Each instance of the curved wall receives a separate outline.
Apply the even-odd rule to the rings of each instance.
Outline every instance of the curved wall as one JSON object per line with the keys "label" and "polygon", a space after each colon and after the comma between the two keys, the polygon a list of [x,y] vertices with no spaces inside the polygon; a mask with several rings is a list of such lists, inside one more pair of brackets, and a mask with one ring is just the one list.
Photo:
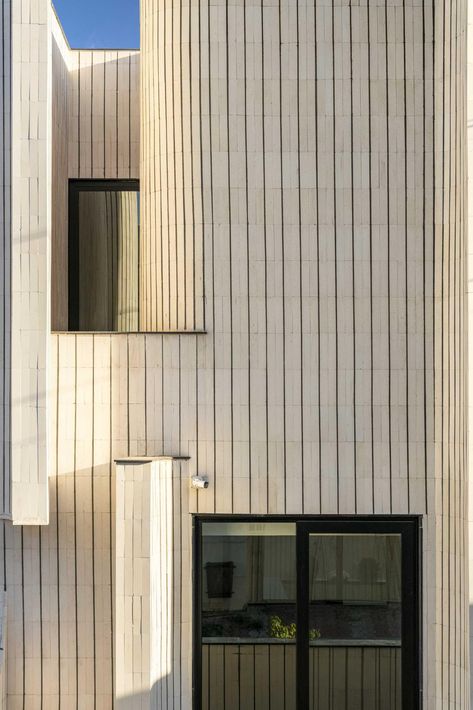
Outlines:
{"label": "curved wall", "polygon": [[143,244],[141,253],[140,310],[141,330],[150,331],[157,330],[202,329],[205,323],[203,297],[204,280],[203,267],[204,230],[200,130],[201,95],[198,68],[199,56],[197,5],[192,8],[174,3],[143,2],[141,6],[141,42],[145,58],[141,68],[141,92],[144,111],[141,120],[141,179]]}
{"label": "curved wall", "polygon": [[180,396],[195,399],[195,424],[177,414],[162,426],[179,434],[171,453],[193,453],[196,469],[209,476],[210,488],[198,496],[198,511],[274,513],[408,513],[424,515],[424,604],[425,708],[466,707],[467,683],[465,412],[465,64],[467,3],[378,1],[363,3],[294,0],[199,3],[142,1],[142,193],[148,268],[144,272],[148,327],[192,329],[204,322],[209,334],[196,342],[196,392]]}

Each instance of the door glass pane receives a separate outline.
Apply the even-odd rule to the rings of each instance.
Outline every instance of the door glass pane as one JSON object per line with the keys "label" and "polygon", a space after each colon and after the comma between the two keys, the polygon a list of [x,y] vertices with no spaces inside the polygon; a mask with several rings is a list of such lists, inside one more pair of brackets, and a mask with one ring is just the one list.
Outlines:
{"label": "door glass pane", "polygon": [[361,710],[368,707],[372,710],[401,710],[401,535],[358,535],[310,534],[309,539],[309,707],[313,710]]}
{"label": "door glass pane", "polygon": [[202,706],[204,710],[259,709],[281,708],[281,710],[296,710],[296,529],[293,523],[221,523],[203,523],[202,530],[201,604],[202,652]]}

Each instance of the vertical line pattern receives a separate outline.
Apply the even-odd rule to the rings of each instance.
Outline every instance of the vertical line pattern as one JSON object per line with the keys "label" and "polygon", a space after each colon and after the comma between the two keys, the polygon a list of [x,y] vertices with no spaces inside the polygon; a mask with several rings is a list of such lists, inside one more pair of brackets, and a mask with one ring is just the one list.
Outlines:
{"label": "vertical line pattern", "polygon": [[[173,180],[174,210],[174,235],[175,283],[175,295],[172,299],[171,278],[169,279],[169,327],[171,330],[171,323],[178,322],[179,300],[180,297],[178,269],[179,257],[179,244],[177,210],[177,160],[171,160]],[[176,148],[176,132],[175,117],[179,115],[175,105],[175,64],[174,60],[175,50],[174,36],[175,8],[175,2],[170,3],[171,21],[171,37],[173,42],[171,52],[171,119],[170,124],[172,127],[172,147],[171,156],[175,157],[177,153]],[[168,214],[168,256],[169,276],[171,277],[171,266],[173,259],[171,255],[171,221]],[[175,309],[175,318],[172,317],[173,305]],[[180,51],[180,43],[177,43]]]}
{"label": "vertical line pattern", "polygon": [[[336,180],[337,176],[336,155],[336,129],[337,125],[336,120],[336,83],[335,44],[335,0],[332,0],[332,75],[333,79],[332,84],[332,120],[333,142],[333,217],[334,239],[334,263],[335,321],[334,325],[335,333],[335,404],[336,420],[335,424],[336,428],[336,470],[337,484],[336,503],[337,513],[340,513],[340,482],[339,459],[339,358],[338,335],[338,251],[337,224],[337,187]],[[369,31],[369,2],[368,4],[368,33]]]}
{"label": "vertical line pattern", "polygon": [[22,708],[25,710],[26,702],[26,639],[25,616],[25,572],[24,549],[24,528],[22,525],[20,535],[20,541],[21,549],[20,547],[21,570],[21,619],[22,649]]}
{"label": "vertical line pattern", "polygon": [[[202,4],[198,3],[198,49],[199,61],[198,65],[199,73],[199,92],[198,96],[199,102],[199,141],[200,163],[200,202],[201,212],[200,217],[201,221],[202,249],[202,274],[201,272],[202,283],[203,303],[202,308],[203,328],[206,329],[207,325],[207,296],[205,280],[206,248],[206,235],[204,227],[205,221],[204,175],[203,129],[203,111],[202,90],[204,81],[203,76],[202,51],[202,37],[201,14]],[[189,61],[191,69],[190,79],[191,93],[192,91],[192,56],[191,27],[189,30]],[[193,326],[196,327],[197,320],[196,315],[196,298],[194,293],[194,311]],[[195,259],[195,231],[193,228],[193,254]],[[192,143],[192,155],[194,150],[193,137],[191,137]],[[191,16],[192,11],[191,8],[189,11]]]}
{"label": "vertical line pattern", "polygon": [[393,506],[392,438],[392,406],[391,341],[391,240],[390,185],[390,126],[389,111],[390,107],[389,96],[389,62],[388,39],[389,35],[388,28],[388,2],[385,0],[385,72],[386,94],[386,145],[387,157],[386,161],[387,165],[386,170],[386,205],[387,227],[387,290],[388,294],[387,299],[388,346],[388,412],[389,430],[388,434],[389,442],[389,464],[390,498],[390,511],[392,514]]}
{"label": "vertical line pattern", "polygon": [[374,369],[373,364],[374,360],[373,341],[373,241],[372,224],[373,220],[372,203],[372,147],[371,143],[372,139],[371,98],[371,51],[370,4],[368,1],[367,6],[367,43],[368,77],[368,151],[369,211],[369,243],[370,301],[370,392],[371,406],[370,410],[371,446],[371,458],[372,498],[371,505],[373,514],[376,510],[375,501],[375,472],[374,449]]}
{"label": "vertical line pattern", "polygon": [[91,427],[92,431],[91,442],[91,530],[92,552],[92,617],[93,639],[93,702],[94,710],[96,707],[97,685],[96,630],[96,584],[95,561],[95,552],[96,548],[95,539],[95,511],[96,507],[95,502],[95,425],[95,337],[92,337],[92,412]]}
{"label": "vertical line pattern", "polygon": [[230,320],[229,324],[230,334],[230,439],[231,455],[230,460],[231,482],[231,511],[234,512],[234,490],[233,486],[234,470],[234,389],[233,356],[234,339],[233,332],[233,270],[232,257],[233,253],[232,244],[233,231],[232,230],[232,203],[231,184],[232,180],[231,165],[230,134],[230,80],[229,57],[229,44],[230,40],[229,31],[229,0],[226,0],[225,9],[226,35],[226,126],[227,148],[227,167],[228,231],[229,269],[229,314]]}
{"label": "vertical line pattern", "polygon": [[43,631],[43,592],[42,553],[42,528],[38,527],[38,546],[39,580],[38,582],[39,586],[39,601],[40,623],[40,708],[43,709],[44,681],[44,654]]}
{"label": "vertical line pattern", "polygon": [[[150,284],[143,306],[142,329],[149,331],[204,329],[206,300],[203,256],[205,249],[205,238],[203,224],[196,212],[196,204],[200,203],[203,217],[204,210],[203,167],[204,163],[202,121],[203,112],[201,70],[201,52],[194,52],[193,8],[190,4],[158,2],[152,9],[142,8],[143,17],[157,27],[156,31],[143,30],[143,39],[153,47],[154,54],[149,54],[149,66],[145,66],[142,86],[146,88],[144,100],[159,117],[154,124],[146,115],[141,122],[141,133],[150,149],[143,162],[142,175],[143,228],[141,237],[146,247],[147,260],[142,266],[143,273],[142,280]],[[153,188],[155,184],[151,177],[157,166],[159,170],[159,197]],[[197,36],[201,36],[201,10],[199,6],[198,13],[199,25]],[[200,155],[200,188],[196,167]],[[196,197],[196,189],[200,189],[200,197]]]}
{"label": "vertical line pattern", "polygon": [[[445,443],[444,433],[445,429],[444,420],[444,397],[445,393],[444,370],[444,329],[445,313],[444,290],[445,242],[445,165],[442,165],[442,194],[441,249],[442,253],[441,266],[441,297],[440,301],[441,315],[441,332],[440,336],[441,344],[441,365],[440,376],[441,382],[440,386],[442,406],[441,411],[441,470],[447,470],[444,465]],[[444,628],[445,616],[444,612],[445,588],[445,546],[444,542],[445,530],[445,474],[441,480],[441,590],[441,635],[442,639],[440,671],[441,675],[441,700],[445,700],[445,685],[444,681],[445,671],[445,645],[444,641],[445,635]],[[445,139],[446,73],[446,51],[444,49],[442,56],[442,153],[445,156]],[[442,24],[443,40],[442,45],[445,49],[446,29],[446,3],[443,3],[443,20]]]}
{"label": "vertical line pattern", "polygon": [[[403,2],[397,21],[394,8],[385,0],[384,7],[349,5],[350,31],[350,158],[345,188],[347,189],[347,210],[351,214],[351,244],[344,258],[341,232],[343,203],[338,185],[345,169],[339,161],[338,142],[341,137],[341,94],[338,93],[338,70],[341,69],[336,22],[339,8],[334,1],[327,8],[314,0],[315,29],[322,35],[321,23],[332,23],[332,75],[323,60],[324,42],[314,43],[314,118],[308,131],[305,110],[306,55],[305,32],[301,23],[305,6],[301,0],[290,9],[288,4],[280,1],[272,14],[272,6],[258,3],[257,11],[261,18],[261,118],[259,93],[256,92],[256,108],[248,81],[260,61],[258,48],[254,64],[253,47],[260,42],[258,25],[255,38],[250,16],[252,6],[245,1],[243,15],[244,67],[238,77],[244,80],[244,135],[237,137],[232,125],[237,71],[234,52],[236,31],[231,2],[225,2],[226,49],[216,39],[221,21],[217,5],[199,6],[199,52],[189,50],[189,72],[199,77],[199,99],[185,106],[185,92],[190,95],[190,75],[185,73],[185,54],[181,49],[174,47],[175,57],[181,57],[180,79],[175,72],[177,59],[174,60],[174,78],[182,84],[179,101],[177,85],[170,87],[170,74],[163,90],[161,76],[153,88],[154,68],[145,82],[147,101],[157,89],[159,97],[166,97],[166,111],[159,107],[159,190],[150,172],[157,169],[151,160],[146,181],[153,189],[153,216],[147,218],[168,241],[178,234],[170,234],[169,214],[180,206],[173,200],[166,182],[177,179],[173,151],[189,146],[178,132],[167,135],[166,123],[180,110],[191,122],[191,153],[178,157],[183,168],[182,198],[185,233],[194,240],[199,254],[200,230],[212,247],[208,250],[207,295],[212,299],[208,335],[189,347],[185,335],[179,336],[179,364],[171,363],[174,350],[171,336],[164,340],[160,335],[92,337],[92,394],[80,392],[77,378],[82,365],[83,336],[58,335],[52,340],[58,367],[51,379],[57,388],[53,404],[55,419],[55,476],[52,500],[55,498],[56,510],[51,511],[51,521],[57,525],[50,537],[46,528],[33,536],[6,525],[13,547],[4,540],[4,579],[11,579],[11,565],[17,563],[24,578],[17,608],[23,603],[22,627],[15,630],[13,638],[19,649],[11,661],[17,673],[12,674],[15,693],[25,706],[31,680],[21,668],[27,668],[26,650],[30,641],[28,624],[28,589],[25,602],[25,588],[31,541],[38,539],[34,546],[34,570],[41,573],[34,589],[40,599],[40,646],[48,648],[48,628],[44,611],[48,606],[47,560],[51,550],[54,550],[58,588],[54,591],[54,625],[57,623],[57,658],[58,705],[82,701],[85,689],[78,660],[83,657],[81,594],[81,548],[82,481],[80,480],[80,429],[83,404],[91,415],[92,479],[85,483],[92,506],[92,539],[97,546],[94,557],[87,560],[87,571],[92,573],[93,605],[86,620],[93,627],[95,707],[103,701],[98,694],[105,681],[100,675],[98,651],[101,646],[98,515],[94,518],[95,508],[103,504],[100,497],[102,472],[105,478],[104,499],[109,506],[106,524],[106,573],[113,577],[113,460],[144,445],[149,455],[175,442],[178,430],[179,449],[184,449],[197,429],[198,467],[214,466],[214,491],[202,492],[197,505],[218,511],[224,495],[215,496],[220,471],[224,471],[230,457],[235,459],[231,478],[235,494],[240,481],[237,464],[237,416],[248,416],[250,490],[249,511],[265,513],[270,507],[269,495],[274,493],[268,446],[278,446],[278,456],[284,458],[284,479],[288,498],[293,485],[307,491],[312,477],[318,478],[320,510],[326,510],[331,503],[323,499],[323,491],[334,471],[327,470],[320,451],[337,441],[337,508],[341,510],[344,492],[342,448],[345,428],[342,418],[344,353],[342,343],[348,318],[348,328],[353,326],[353,341],[349,340],[349,360],[353,363],[355,513],[370,506],[379,513],[382,497],[377,498],[382,483],[389,485],[389,510],[424,514],[429,503],[427,542],[436,562],[441,564],[442,587],[432,618],[438,630],[427,619],[429,634],[439,634],[441,643],[426,649],[428,664],[434,659],[437,665],[441,697],[434,700],[440,705],[466,694],[465,608],[462,602],[466,583],[462,561],[466,551],[461,519],[464,516],[465,464],[462,452],[465,422],[464,368],[464,274],[462,270],[465,234],[464,169],[464,100],[462,73],[464,4],[446,3],[420,7],[417,19],[411,14],[416,6]],[[380,256],[374,226],[376,224],[376,173],[379,157],[376,139],[375,54],[373,51],[376,31],[384,34],[385,75],[380,77],[386,94],[386,116],[381,116],[383,137],[386,130],[386,205],[379,218],[387,217],[387,247]],[[387,304],[383,305],[386,321],[388,373],[385,375],[389,406],[389,435],[382,442],[375,439],[374,412],[378,411],[378,377],[373,364],[377,360],[374,343],[378,334],[378,291],[376,282],[376,259],[384,260],[387,269]],[[355,148],[359,118],[368,123],[369,242],[363,248],[354,216],[360,211]],[[417,157],[422,169],[418,177],[410,168],[411,73],[423,82],[434,72],[432,117],[429,108],[429,91],[425,82],[419,89],[423,113],[419,124],[424,155]],[[92,118],[84,112],[88,93],[82,70],[85,70],[85,55],[77,57],[81,69],[77,77],[79,116],[73,118],[79,134],[78,167],[81,176],[87,177],[89,147],[83,134]],[[220,96],[215,74],[220,52],[226,52],[226,163],[223,178],[218,155],[222,138],[218,120]],[[110,98],[115,105],[112,133],[116,126],[116,140],[111,140],[112,152],[117,154],[113,170],[131,170],[133,136],[129,123],[124,155],[117,155],[120,129],[123,129],[118,94]],[[171,24],[183,42],[186,11],[176,4],[173,10],[174,16],[163,16],[164,2],[152,16],[161,37],[165,33],[168,47],[173,45],[168,35]],[[252,242],[252,230],[258,218],[251,214],[248,177],[261,179],[264,241]],[[415,192],[423,193],[416,204],[422,224],[422,245],[418,240],[416,259],[422,259],[421,290],[416,291],[410,211],[416,200]],[[283,342],[283,359],[275,370],[274,383],[269,374],[272,308],[283,316],[278,324]],[[107,670],[107,697],[113,693],[113,588],[107,591],[104,624],[111,670]],[[192,176],[200,154],[202,230],[189,222],[197,219],[190,201],[194,199],[194,188],[189,184],[186,167]],[[69,688],[60,680],[64,677],[68,639],[66,624],[75,627],[75,681]],[[399,108],[390,93],[395,52],[402,56],[403,94]],[[411,67],[411,36],[421,19],[424,40],[420,67]],[[59,460],[68,444],[66,419],[74,406],[73,465],[67,469]],[[311,446],[318,447],[318,459],[304,469],[290,453],[299,439],[307,454]],[[318,421],[312,431],[308,419],[304,423],[304,405],[309,401],[311,387],[318,386]],[[315,193],[314,215],[306,245],[303,231],[307,183]],[[351,259],[351,299],[346,316],[342,282],[343,259]],[[297,10],[297,52],[292,35],[292,48],[286,46],[286,13]],[[263,158],[254,156],[250,120],[257,115],[256,125],[262,125]],[[336,359],[321,367],[328,360],[321,334],[329,331],[337,336]],[[430,307],[433,307],[433,378],[427,371]],[[317,291],[317,313],[305,316],[303,298],[312,288]],[[334,230],[335,270],[327,254],[323,232],[327,227]],[[300,335],[301,381],[290,350],[290,339]],[[366,323],[362,323],[354,302],[363,291],[370,310]],[[327,434],[322,420],[327,411],[340,417],[340,428]],[[153,326],[174,314],[176,303],[158,306],[163,312],[151,316]],[[144,401],[138,401],[133,369],[144,369]],[[230,324],[223,322],[220,333],[222,295],[230,293]],[[65,590],[69,564],[74,566],[74,588],[69,591],[76,597],[69,606]],[[264,260],[264,284],[252,278],[252,259]],[[406,408],[398,400],[397,373],[406,376]],[[290,227],[299,229],[299,253],[289,253]],[[316,261],[317,278],[311,283],[304,269],[306,259]],[[431,8],[434,33],[432,55],[425,43]],[[327,283],[335,277],[335,308],[327,306]],[[222,402],[231,416],[231,429],[217,419]],[[384,456],[389,460],[389,482],[383,481],[378,466]],[[168,71],[173,67],[166,49],[159,56],[159,72],[162,74],[164,61]],[[300,511],[315,512],[315,504],[302,494]],[[304,356],[304,348],[309,348],[308,327],[316,332],[314,351]],[[93,71],[91,95],[98,95],[101,72]],[[281,284],[278,276],[272,281],[272,261],[281,258]],[[394,177],[398,157],[401,170],[399,206]],[[281,412],[281,430],[272,427],[273,406]],[[326,185],[325,162],[327,149],[334,172]],[[357,66],[360,50],[369,70],[368,80]],[[399,336],[406,334],[406,349],[397,363]],[[145,442],[137,444],[135,434],[143,417]],[[287,500],[271,501],[274,512],[285,512]],[[368,19],[368,52],[365,49],[365,28],[360,31],[360,17]],[[403,42],[397,41],[393,24],[402,19]],[[418,359],[424,363],[418,384],[412,373]],[[248,285],[241,304],[237,273]],[[118,52],[111,65],[116,68],[116,88],[122,90],[117,73],[121,56]],[[248,387],[248,401],[240,401],[240,381]],[[147,247],[157,255],[163,246],[158,238]],[[103,70],[104,87],[113,86],[108,67]],[[311,356],[316,365],[313,380],[305,362]],[[380,664],[384,663],[382,656],[377,657],[378,693],[382,679]],[[326,138],[327,120],[333,127],[333,147]],[[151,294],[152,277],[147,273],[147,299],[160,298]],[[265,154],[275,132],[276,155]],[[168,221],[161,224],[157,215],[159,200]],[[439,539],[436,542],[431,529],[439,515]],[[394,147],[397,135],[405,149],[397,157]],[[337,670],[336,652],[329,654],[332,674]],[[223,225],[230,230],[228,242],[220,243]],[[222,210],[221,189],[228,195],[228,210]],[[239,354],[237,347],[242,333],[249,339]],[[128,91],[132,77],[130,56],[122,66],[128,66]],[[432,176],[429,174],[430,142],[434,148]],[[397,433],[406,425],[406,442],[398,441]],[[398,493],[399,487],[408,486],[408,502]],[[3,222],[4,251],[7,248],[8,224]],[[196,376],[196,383],[190,394],[186,378]],[[92,150],[91,165],[98,171],[98,155]],[[134,361],[138,348],[144,348],[143,362]],[[99,409],[104,381],[106,410]],[[188,579],[187,560],[180,560],[180,568]],[[142,134],[151,145],[151,129],[148,125]],[[2,491],[6,504],[8,481],[4,479]],[[2,203],[5,216],[9,195],[4,193]],[[430,583],[430,561],[426,559],[425,572]],[[398,473],[404,473],[404,454],[407,462],[407,480]],[[294,391],[302,390],[294,410]],[[6,155],[3,156],[3,179],[6,180]],[[431,210],[428,200],[433,185],[434,197]],[[224,283],[227,267],[230,269],[230,284]],[[282,392],[277,402],[270,400],[274,392]],[[371,463],[371,479],[362,475]],[[40,700],[46,706],[45,681]],[[432,274],[428,263],[430,249],[433,254]],[[365,342],[366,362],[358,344]],[[297,136],[287,126],[297,122]],[[191,311],[186,311],[186,325],[191,325]],[[176,516],[180,503],[173,499],[173,510]],[[273,48],[268,36],[280,37]],[[192,120],[193,109],[201,114],[198,121]],[[327,94],[333,113],[325,109]],[[402,280],[401,298],[395,279]],[[306,159],[316,171],[306,171]],[[183,481],[186,486],[186,465],[183,464]],[[178,283],[179,294],[184,293],[184,284]],[[356,105],[368,95],[368,104]],[[240,185],[237,170],[245,174]],[[222,380],[226,383],[225,392],[218,387]],[[204,21],[207,20],[208,37],[205,37]],[[9,92],[2,87],[2,101]],[[146,39],[157,44],[158,36]],[[278,249],[272,243],[273,229]],[[366,382],[366,400],[361,392]],[[100,52],[94,51],[94,65]],[[431,287],[434,302],[429,305]],[[176,531],[166,533],[172,540]],[[362,672],[369,673],[366,661]],[[257,491],[257,483],[267,490]],[[3,420],[3,433],[9,425]],[[285,111],[292,111],[287,122]],[[130,117],[131,104],[125,107]],[[180,612],[173,610],[175,621]],[[10,455],[3,449],[3,459]],[[108,147],[104,159],[110,158]],[[70,388],[73,381],[73,403]],[[170,258],[170,251],[165,252],[166,259]],[[413,304],[420,309],[417,316]]]}
{"label": "vertical line pattern", "polygon": [[78,623],[78,584],[77,553],[77,374],[78,370],[77,351],[77,336],[74,336],[74,393],[73,406],[74,406],[73,419],[73,499],[74,561],[74,603],[75,611],[74,615],[75,637],[75,696],[76,706],[78,706],[79,698],[79,646]]}
{"label": "vertical line pattern", "polygon": [[[300,334],[300,420],[301,424],[300,428],[301,444],[301,509],[304,513],[304,412],[304,330],[303,307],[304,302],[303,297],[303,265],[302,242],[302,216],[301,193],[301,139],[300,116],[301,111],[300,104],[300,42],[299,34],[300,30],[299,23],[299,0],[296,1],[297,49],[297,144],[298,176],[298,204],[299,236],[299,306],[300,316],[299,320]],[[338,424],[337,426],[337,443],[338,441]],[[265,153],[263,141],[263,154]],[[338,475],[338,462],[337,464],[337,477]]]}
{"label": "vertical line pattern", "polygon": [[94,106],[94,53],[95,52],[91,51],[90,56],[91,56],[90,71],[90,103],[91,107],[90,116],[90,165],[91,175],[94,176],[94,152],[93,137],[94,133],[93,128]]}
{"label": "vertical line pattern", "polygon": [[248,465],[249,493],[248,508],[251,513],[253,511],[252,482],[252,404],[251,390],[252,384],[251,371],[252,367],[251,336],[251,293],[250,270],[250,238],[249,215],[249,196],[248,181],[249,177],[248,164],[248,121],[247,80],[247,0],[243,0],[244,4],[243,32],[244,48],[244,134],[245,156],[245,172],[246,242],[246,278],[247,300],[247,357],[248,379]]}
{"label": "vertical line pattern", "polygon": [[[423,261],[422,267],[423,273],[423,291],[422,295],[423,311],[423,406],[424,464],[424,490],[425,512],[428,515],[428,468],[427,417],[427,328],[426,324],[427,312],[427,272],[426,261],[427,249],[426,232],[427,228],[426,217],[427,203],[426,196],[426,154],[427,150],[426,139],[426,113],[427,111],[426,100],[426,14],[425,5],[423,3],[422,8],[422,36],[423,40],[422,59],[423,93],[422,141],[423,145],[422,176],[423,195],[422,208]],[[389,370],[392,368],[389,362]]]}
{"label": "vertical line pattern", "polygon": [[[193,81],[192,64],[192,10],[189,4],[188,11],[189,37],[188,35],[189,51],[188,61],[189,65],[189,124],[191,125],[190,136],[190,173],[192,177],[192,183],[190,191],[191,209],[192,253],[192,283],[195,284],[196,274],[196,269],[195,228],[196,224],[195,207],[194,184],[194,168],[193,117],[192,113],[193,105],[193,89],[192,85]],[[192,314],[187,314],[187,281],[184,275],[184,282],[185,286],[184,299],[186,306],[184,317],[184,328],[194,328],[196,317],[195,288],[193,288],[192,301]],[[184,206],[184,248],[185,252],[184,267],[184,273],[186,276],[188,270],[187,255],[187,242],[186,235],[187,219],[185,205],[185,197],[186,185],[185,180],[184,161],[183,166],[182,186]],[[181,68],[181,112],[184,116],[182,102],[183,88],[182,66]],[[204,312],[205,304],[204,282],[203,284],[203,296],[202,313]],[[182,151],[184,160],[184,136],[182,127]],[[200,66],[199,67],[199,97],[201,88]],[[202,249],[204,244],[204,237],[201,233]],[[203,313],[202,318],[202,323],[205,324],[205,317]],[[182,5],[181,7],[181,23],[182,21]],[[201,137],[199,132],[200,143],[201,145]],[[180,125],[183,127],[183,120]],[[201,108],[199,103],[199,113]],[[201,185],[202,187],[202,175],[201,177]],[[200,192],[203,194],[201,187]]]}
{"label": "vertical line pattern", "polygon": [[[453,78],[455,74],[453,68],[453,22],[452,18],[453,2],[450,2],[449,27],[449,73],[448,88],[449,92],[448,117],[449,134],[448,139],[448,189],[447,204],[448,213],[447,278],[446,288],[447,292],[446,311],[447,331],[450,335],[452,329],[451,318],[451,308],[452,232],[452,174],[453,170],[452,147],[452,123],[453,119],[452,92]],[[448,339],[446,356],[447,364],[446,405],[446,433],[447,451],[446,449],[448,475],[447,496],[446,525],[447,550],[451,550],[451,527],[452,479],[454,474],[452,470],[452,454],[450,445],[452,433],[450,404],[451,400],[451,343]],[[451,624],[452,605],[451,601],[452,579],[452,555],[448,553],[447,558],[447,626],[446,630],[447,636],[447,699],[451,699],[451,677],[452,673],[451,660],[451,643],[452,639]]]}
{"label": "vertical line pattern", "polygon": [[408,257],[408,176],[407,153],[407,74],[406,51],[406,5],[405,0],[403,0],[402,10],[403,38],[403,86],[404,94],[403,98],[404,102],[404,227],[405,249],[405,349],[405,366],[406,388],[405,396],[406,400],[405,410],[406,416],[406,460],[407,482],[407,493],[408,497],[407,508],[409,513],[411,508],[410,461],[409,410],[409,290],[408,267],[409,262]]}
{"label": "vertical line pattern", "polygon": [[[267,509],[269,510],[269,411],[268,403],[269,383],[268,350],[268,291],[267,226],[266,203],[266,177],[265,124],[265,65],[264,42],[264,9],[263,0],[261,0],[260,12],[261,14],[261,72],[262,80],[261,84],[262,132],[262,183],[263,211],[263,233],[264,255],[264,285],[265,307],[264,323],[265,337],[265,420],[266,442],[266,470],[267,492]],[[286,502],[286,473],[284,469],[284,499]]]}
{"label": "vertical line pattern", "polygon": [[321,407],[321,330],[320,279],[320,231],[319,227],[320,223],[319,216],[319,143],[318,120],[319,113],[318,106],[318,72],[317,39],[318,26],[317,17],[317,0],[314,0],[314,62],[315,84],[314,90],[315,106],[314,128],[315,134],[315,172],[316,244],[317,295],[317,361],[318,365],[317,372],[318,412],[318,457],[319,513],[323,513],[322,484],[322,446]]}
{"label": "vertical line pattern", "polygon": [[[116,68],[116,75],[115,98],[115,131],[116,135],[115,142],[115,153],[116,177],[119,178],[119,66],[118,53],[117,51]],[[80,149],[80,135],[79,137],[79,151]],[[80,54],[79,56],[79,66],[80,64]],[[79,73],[80,71],[80,65],[79,67]],[[79,172],[80,175],[80,169]]]}
{"label": "vertical line pattern", "polygon": [[354,103],[353,88],[353,27],[352,4],[351,1],[349,5],[350,43],[350,142],[351,154],[350,158],[351,212],[351,230],[352,290],[352,335],[353,389],[353,459],[354,481],[354,509],[355,515],[358,511],[357,459],[357,414],[356,391],[357,386],[356,369],[357,360],[356,355],[356,283],[355,254],[355,226],[354,193],[354,129],[353,125],[354,121],[353,110]]}
{"label": "vertical line pattern", "polygon": [[[207,7],[207,18],[208,24],[207,28],[208,38],[208,100],[209,150],[209,175],[211,234],[211,255],[212,293],[212,366],[212,422],[213,440],[216,441],[216,369],[215,365],[216,351],[215,320],[216,309],[215,298],[215,236],[214,213],[213,157],[212,101],[211,62],[212,58],[211,45],[211,0],[208,0]],[[214,476],[213,509],[216,511],[217,487],[216,447],[214,444],[212,455],[212,464]]]}
{"label": "vertical line pattern", "polygon": [[59,550],[60,528],[59,487],[59,452],[60,392],[60,339],[56,335],[56,360],[57,364],[56,381],[56,396],[55,409],[56,419],[55,442],[55,480],[56,512],[56,557],[57,579],[57,664],[58,692],[58,710],[61,708],[61,611],[60,588],[60,554]]}
{"label": "vertical line pattern", "polygon": [[[78,73],[77,77],[78,95],[78,105],[77,128],[78,133],[77,148],[77,171],[78,177],[82,177],[81,172],[81,107],[81,54],[79,51],[78,58]],[[118,130],[117,133],[117,138],[116,142],[118,147]]]}
{"label": "vertical line pattern", "polygon": [[1,61],[1,96],[2,110],[1,133],[2,137],[1,158],[2,162],[1,177],[2,188],[1,219],[2,240],[0,254],[2,273],[2,300],[0,314],[0,329],[2,360],[2,368],[0,398],[1,437],[0,441],[2,466],[2,494],[1,509],[4,514],[9,514],[11,510],[10,489],[11,462],[10,437],[11,428],[10,387],[11,313],[10,297],[11,279],[11,190],[11,113],[10,109],[11,95],[11,3],[2,0],[1,9],[2,50],[0,55]]}
{"label": "vertical line pattern", "polygon": [[113,363],[112,358],[112,338],[110,335],[109,342],[109,386],[110,398],[109,421],[109,429],[108,433],[109,439],[109,455],[108,478],[109,532],[109,540],[110,550],[109,563],[110,595],[110,644],[111,674],[111,694],[113,699],[115,694],[115,674],[114,651],[114,612],[113,589],[112,581],[113,579],[113,521],[112,517],[113,507],[112,503],[113,485],[113,412],[112,385],[113,381],[112,376],[112,367]]}
{"label": "vertical line pattern", "polygon": [[[280,174],[280,197],[281,231],[282,291],[282,323],[283,345],[283,361],[282,376],[283,398],[283,460],[284,484],[286,487],[287,456],[286,381],[286,284],[285,269],[286,261],[285,248],[284,195],[283,147],[283,110],[282,97],[283,93],[282,84],[282,56],[281,52],[282,38],[282,31],[281,8],[282,0],[279,0],[278,4],[279,14],[279,22],[278,26],[279,34],[279,124]],[[267,498],[266,511],[269,512],[269,476],[267,472]]]}

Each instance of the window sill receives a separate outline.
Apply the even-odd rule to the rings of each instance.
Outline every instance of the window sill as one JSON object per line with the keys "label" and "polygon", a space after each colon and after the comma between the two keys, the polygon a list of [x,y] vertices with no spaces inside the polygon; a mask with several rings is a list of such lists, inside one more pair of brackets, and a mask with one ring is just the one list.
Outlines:
{"label": "window sill", "polygon": [[194,330],[188,329],[186,330],[172,330],[150,331],[88,331],[82,330],[78,331],[70,330],[52,330],[50,334],[55,335],[108,335],[113,336],[136,335],[207,335],[207,330]]}

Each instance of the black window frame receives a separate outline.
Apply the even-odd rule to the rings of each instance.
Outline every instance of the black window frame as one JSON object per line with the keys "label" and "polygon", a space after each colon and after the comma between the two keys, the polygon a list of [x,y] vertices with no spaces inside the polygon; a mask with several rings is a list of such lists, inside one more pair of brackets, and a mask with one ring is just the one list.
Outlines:
{"label": "black window frame", "polygon": [[309,642],[308,605],[303,603],[308,597],[308,567],[301,562],[307,560],[309,533],[373,534],[400,534],[402,549],[401,635],[402,639],[402,710],[420,710],[422,693],[422,516],[408,515],[335,516],[327,515],[232,515],[218,514],[210,515],[194,514],[192,523],[193,535],[193,568],[192,572],[193,604],[192,709],[198,710],[202,709],[202,644],[201,640],[202,580],[201,568],[202,558],[202,524],[216,522],[256,522],[260,523],[285,522],[296,524],[296,546],[297,580],[296,616],[297,622],[296,659],[297,667],[296,710],[308,710],[309,702],[308,646]]}
{"label": "black window frame", "polygon": [[135,192],[140,192],[140,183],[138,179],[70,179],[68,193],[68,332],[79,332],[79,272],[80,268],[79,259],[79,197],[81,192],[109,192],[113,191],[120,192],[124,191]]}

